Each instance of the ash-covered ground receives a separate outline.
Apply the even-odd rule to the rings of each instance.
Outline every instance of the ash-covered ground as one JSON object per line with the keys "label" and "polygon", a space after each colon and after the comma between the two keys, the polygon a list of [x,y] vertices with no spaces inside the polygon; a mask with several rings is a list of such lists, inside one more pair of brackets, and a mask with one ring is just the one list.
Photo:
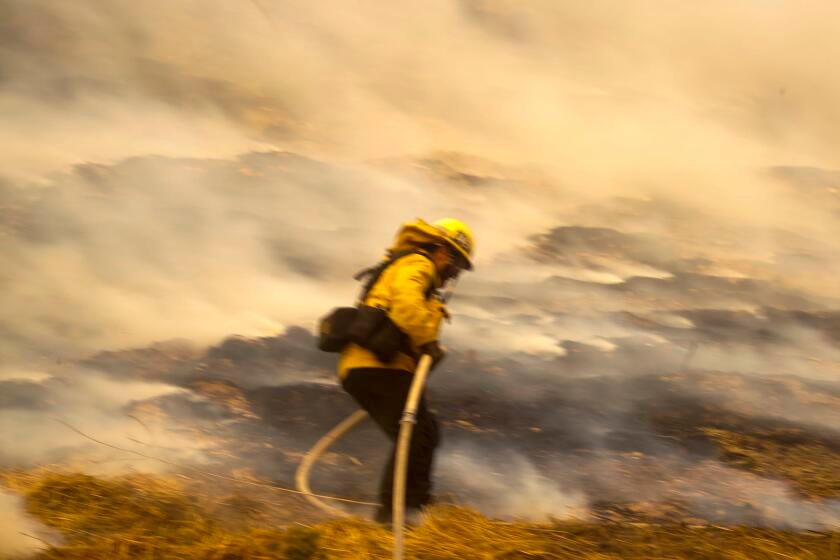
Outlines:
{"label": "ash-covered ground", "polygon": [[[579,359],[594,373],[571,375],[565,356],[556,359],[557,377],[549,384],[521,373],[522,364],[484,359],[455,351],[433,376],[427,396],[443,427],[443,444],[437,460],[437,493],[441,501],[471,505],[491,515],[537,519],[575,517],[611,522],[628,521],[738,524],[819,530],[838,527],[840,499],[840,387],[835,383],[782,374],[766,376],[692,368],[690,363],[668,370],[619,374],[600,373],[593,362],[618,359],[611,354],[578,348]],[[102,474],[121,471],[121,460],[140,470],[178,471],[175,461],[203,471],[290,487],[300,458],[327,430],[356,409],[334,380],[331,356],[317,353],[312,335],[299,327],[279,336],[254,339],[232,337],[204,351],[179,343],[98,354],[79,364],[73,378],[3,381],[3,414],[40,419],[44,434],[59,431],[54,419],[64,420],[97,439],[171,462],[164,464],[114,450],[65,429],[51,451],[45,463],[62,463]],[[312,480],[318,492],[365,501],[374,498],[388,443],[372,424],[364,424],[341,441],[320,463]],[[122,404],[91,418],[96,399],[81,407],[67,394],[114,390],[127,391]],[[3,460],[6,466],[34,467],[19,450],[5,448]],[[645,351],[625,344],[628,356]],[[20,445],[39,445],[36,429],[34,438]],[[365,507],[350,510],[365,515]],[[203,477],[188,469],[185,475]],[[702,344],[691,351],[702,354]]]}

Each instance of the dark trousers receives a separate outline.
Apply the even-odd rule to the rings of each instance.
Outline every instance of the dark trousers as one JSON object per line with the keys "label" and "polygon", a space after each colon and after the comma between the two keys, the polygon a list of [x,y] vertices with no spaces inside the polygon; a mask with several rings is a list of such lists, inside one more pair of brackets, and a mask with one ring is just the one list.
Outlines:
{"label": "dark trousers", "polygon": [[[371,417],[393,443],[388,462],[381,479],[379,494],[383,512],[390,518],[393,495],[393,483],[395,456],[401,417],[412,380],[414,375],[405,371],[380,368],[357,368],[349,371],[342,383],[343,387]],[[419,404],[409,451],[406,488],[406,507],[417,508],[430,502],[431,495],[431,480],[434,452],[439,443],[439,428],[434,416],[429,412],[424,396]]]}

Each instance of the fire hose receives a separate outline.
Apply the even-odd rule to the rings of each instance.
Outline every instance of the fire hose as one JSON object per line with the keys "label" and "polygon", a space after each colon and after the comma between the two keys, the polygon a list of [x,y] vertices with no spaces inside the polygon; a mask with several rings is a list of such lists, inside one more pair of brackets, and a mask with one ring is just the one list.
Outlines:
{"label": "fire hose", "polygon": [[[414,375],[400,422],[400,428],[397,442],[393,489],[393,530],[395,542],[393,559],[402,560],[404,551],[405,499],[405,492],[407,472],[407,462],[413,428],[416,422],[416,413],[432,361],[432,357],[425,353],[420,359]],[[333,428],[318,441],[303,458],[296,473],[296,484],[298,489],[310,503],[330,515],[347,516],[347,512],[327,504],[312,494],[309,482],[309,476],[312,468],[318,460],[333,444],[364,419],[368,414],[363,410],[358,410]]]}
{"label": "fire hose", "polygon": [[350,515],[345,511],[328,504],[314,495],[309,484],[309,477],[312,468],[326,451],[338,440],[354,427],[363,421],[368,415],[366,411],[360,409],[354,412],[326,433],[307,453],[301,461],[295,475],[296,487],[303,495],[306,500],[326,513],[334,516],[345,517]]}

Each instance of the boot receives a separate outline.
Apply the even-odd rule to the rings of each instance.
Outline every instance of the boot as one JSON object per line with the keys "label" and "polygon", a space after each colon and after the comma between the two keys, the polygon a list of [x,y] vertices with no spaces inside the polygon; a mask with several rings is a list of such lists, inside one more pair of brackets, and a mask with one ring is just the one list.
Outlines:
{"label": "boot", "polygon": [[[392,511],[390,507],[383,506],[379,506],[374,516],[374,520],[375,522],[384,526],[389,529],[393,527]],[[420,508],[411,507],[407,507],[405,514],[405,525],[408,527],[415,527],[422,523],[423,513]]]}

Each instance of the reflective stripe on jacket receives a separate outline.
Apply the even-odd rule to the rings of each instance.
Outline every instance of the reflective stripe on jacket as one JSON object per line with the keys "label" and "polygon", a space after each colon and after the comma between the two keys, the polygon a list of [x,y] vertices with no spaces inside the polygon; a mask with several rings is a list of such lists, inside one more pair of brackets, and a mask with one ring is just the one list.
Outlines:
{"label": "reflective stripe on jacket", "polygon": [[[440,287],[440,281],[435,266],[427,256],[415,253],[399,258],[386,269],[367,295],[363,303],[388,310],[389,317],[410,338],[412,349],[418,353],[420,347],[437,339],[441,320],[444,315],[444,305],[435,298],[425,298],[430,286],[436,288]],[[341,353],[338,364],[338,372],[341,378],[345,377],[348,370],[356,368],[380,368],[397,369],[413,372],[416,367],[416,361],[413,357],[401,352],[390,362],[384,363],[378,360],[372,352],[351,342]]]}

